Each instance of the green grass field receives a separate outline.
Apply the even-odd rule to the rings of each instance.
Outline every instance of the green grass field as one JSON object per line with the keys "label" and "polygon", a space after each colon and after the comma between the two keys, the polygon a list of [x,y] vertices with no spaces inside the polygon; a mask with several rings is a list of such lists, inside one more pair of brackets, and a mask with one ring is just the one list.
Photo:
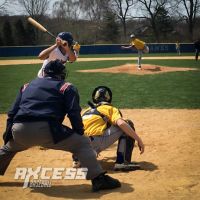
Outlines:
{"label": "green grass field", "polygon": [[[81,107],[87,107],[87,101],[90,100],[92,89],[99,85],[106,85],[112,89],[113,93],[113,104],[121,108],[180,108],[195,109],[200,108],[200,63],[193,60],[171,60],[143,60],[143,64],[155,64],[164,66],[197,68],[199,70],[195,71],[173,72],[150,75],[142,75],[144,76],[137,75],[121,74],[99,73],[82,73],[75,71],[82,69],[90,69],[110,67],[130,63],[136,63],[136,61],[108,61],[86,62],[77,62],[72,64],[68,64],[69,74],[67,79],[77,87],[79,91],[81,100]],[[22,65],[0,66],[0,113],[4,113],[7,112],[15,98],[20,86],[35,78],[38,71],[41,65],[39,63],[34,65]]]}

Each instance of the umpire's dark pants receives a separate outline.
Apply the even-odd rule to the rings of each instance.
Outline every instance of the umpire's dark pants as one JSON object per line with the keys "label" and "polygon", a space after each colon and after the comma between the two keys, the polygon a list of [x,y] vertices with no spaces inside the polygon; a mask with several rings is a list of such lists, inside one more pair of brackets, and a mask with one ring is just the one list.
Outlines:
{"label": "umpire's dark pants", "polygon": [[12,159],[17,152],[26,150],[30,147],[35,146],[44,146],[42,147],[58,150],[68,151],[72,153],[77,156],[81,163],[82,167],[88,168],[87,179],[92,179],[104,172],[102,168],[98,162],[95,154],[90,144],[90,140],[87,137],[79,135],[75,133],[63,140],[56,144],[54,144],[50,130],[47,122],[27,122],[25,123],[15,123],[12,128],[13,139],[12,139],[5,145],[0,148],[0,175],[4,174]]}

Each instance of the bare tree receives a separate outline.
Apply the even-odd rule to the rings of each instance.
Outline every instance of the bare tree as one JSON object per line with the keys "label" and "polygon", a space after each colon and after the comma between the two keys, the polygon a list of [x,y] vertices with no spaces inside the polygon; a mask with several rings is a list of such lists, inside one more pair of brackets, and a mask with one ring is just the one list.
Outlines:
{"label": "bare tree", "polygon": [[53,15],[54,17],[63,18],[68,18],[78,20],[78,19],[80,15],[80,8],[79,1],[77,0],[63,0],[61,1],[56,1],[53,5]]}
{"label": "bare tree", "polygon": [[[87,27],[88,31],[88,36],[92,38],[93,42],[94,43],[96,43],[101,36],[100,37],[101,33],[100,32],[102,24],[104,14],[110,0],[79,0],[79,1],[81,8],[82,16],[83,18],[88,20],[91,21],[90,26]],[[91,36],[92,34],[92,37]]]}
{"label": "bare tree", "polygon": [[116,15],[117,15],[120,20],[123,27],[124,38],[125,37],[126,39],[127,31],[126,22],[128,18],[131,18],[130,11],[130,10],[134,4],[135,3],[134,0],[111,0],[111,8]]}
{"label": "bare tree", "polygon": [[6,13],[6,7],[8,6],[9,0],[5,0],[1,2],[0,5],[0,15],[3,15],[1,14]]}
{"label": "bare tree", "polygon": [[98,22],[102,20],[103,19],[103,15],[105,10],[108,5],[110,0],[79,0],[79,2],[81,6],[82,11],[86,18],[90,19],[92,21]]}
{"label": "bare tree", "polygon": [[150,25],[152,29],[154,34],[157,41],[158,43],[160,40],[160,35],[159,30],[156,23],[158,15],[159,14],[161,9],[165,7],[168,3],[169,0],[137,0],[138,2],[141,6],[142,13],[146,19],[150,22]]}
{"label": "bare tree", "polygon": [[193,41],[195,24],[196,24],[197,20],[197,15],[200,14],[200,1],[198,0],[176,0],[172,2],[171,3],[175,9],[176,7],[176,11],[179,15],[179,16],[185,20],[188,26],[189,36],[191,41]]}
{"label": "bare tree", "polygon": [[49,4],[50,0],[18,0],[19,3],[28,15],[30,15],[30,16],[35,18],[38,19],[45,15],[47,11],[49,8]]}

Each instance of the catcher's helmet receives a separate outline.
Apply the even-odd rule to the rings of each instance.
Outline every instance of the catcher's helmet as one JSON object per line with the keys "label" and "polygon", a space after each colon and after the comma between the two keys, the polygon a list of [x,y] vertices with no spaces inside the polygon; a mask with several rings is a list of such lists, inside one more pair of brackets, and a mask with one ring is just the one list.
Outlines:
{"label": "catcher's helmet", "polygon": [[66,76],[66,70],[65,65],[63,65],[61,61],[57,59],[57,60],[50,61],[44,68],[44,72],[46,76],[55,77],[59,78],[64,80]]}
{"label": "catcher's helmet", "polygon": [[106,102],[111,103],[112,99],[112,94],[111,89],[105,86],[99,86],[95,88],[92,94],[92,99],[94,103]]}
{"label": "catcher's helmet", "polygon": [[72,34],[69,32],[63,32],[59,33],[57,37],[59,37],[63,40],[67,41],[69,46],[70,46],[74,44],[74,40]]}

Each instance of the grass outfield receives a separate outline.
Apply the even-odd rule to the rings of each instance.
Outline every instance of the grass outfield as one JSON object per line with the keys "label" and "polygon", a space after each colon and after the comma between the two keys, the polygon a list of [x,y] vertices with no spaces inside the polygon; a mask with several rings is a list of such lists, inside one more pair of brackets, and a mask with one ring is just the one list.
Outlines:
{"label": "grass outfield", "polygon": [[[93,88],[99,85],[107,85],[113,90],[113,104],[121,108],[182,108],[195,109],[200,108],[200,63],[193,60],[144,60],[143,63],[150,64],[154,64],[175,67],[186,67],[197,68],[198,71],[173,72],[150,75],[145,75],[141,76],[137,75],[101,73],[82,73],[76,72],[76,70],[83,69],[89,69],[110,67],[120,65],[127,63],[137,63],[134,61],[109,61],[87,62],[81,62],[70,64],[68,66],[69,72],[68,81],[69,81],[76,85],[79,91],[81,99],[81,107],[87,107],[86,103],[90,98]],[[20,86],[28,82],[35,77],[41,65],[39,63],[34,65],[24,65],[0,66],[0,113],[4,113],[7,112],[17,93]]]}

